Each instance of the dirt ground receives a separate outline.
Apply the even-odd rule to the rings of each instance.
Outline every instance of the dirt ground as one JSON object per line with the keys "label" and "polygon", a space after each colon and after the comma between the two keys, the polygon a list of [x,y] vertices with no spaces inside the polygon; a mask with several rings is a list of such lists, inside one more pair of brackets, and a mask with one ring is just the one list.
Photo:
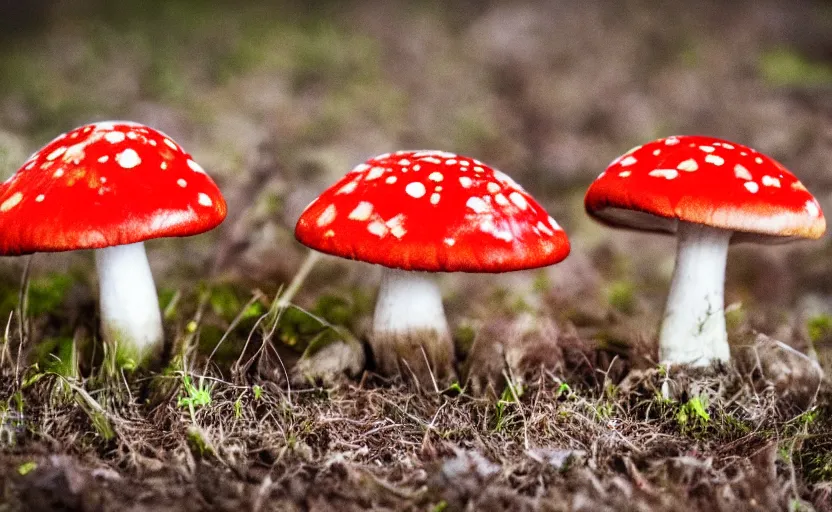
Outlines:
{"label": "dirt ground", "polygon": [[[229,217],[219,229],[201,236],[147,243],[165,320],[166,352],[147,369],[127,371],[97,341],[96,280],[89,253],[46,254],[0,260],[0,314],[9,320],[0,347],[0,510],[664,510],[832,510],[832,383],[821,373],[832,371],[832,249],[829,239],[778,246],[738,245],[729,254],[725,300],[734,364],[695,371],[657,366],[656,332],[674,263],[673,239],[610,229],[591,222],[582,211],[583,192],[608,162],[634,145],[674,133],[704,133],[745,143],[778,159],[804,182],[828,213],[832,208],[832,10],[824,1],[687,2],[469,1],[250,2],[43,0],[0,3],[0,179],[11,175],[32,152],[62,132],[91,121],[119,118],[143,122],[169,133],[207,169],[228,198]],[[423,390],[377,376],[366,340],[379,271],[368,265],[326,257],[316,264],[287,309],[276,305],[309,253],[291,237],[302,207],[347,170],[372,155],[401,148],[436,148],[471,155],[503,169],[534,195],[568,232],[574,250],[566,261],[548,269],[494,276],[447,274],[440,278],[457,349],[458,381]]]}

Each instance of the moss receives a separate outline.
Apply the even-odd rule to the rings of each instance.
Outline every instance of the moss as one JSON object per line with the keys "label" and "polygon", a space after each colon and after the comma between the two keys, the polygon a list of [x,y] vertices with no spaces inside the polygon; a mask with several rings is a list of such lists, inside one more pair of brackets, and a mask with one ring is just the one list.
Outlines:
{"label": "moss", "polygon": [[824,86],[832,84],[832,65],[825,63],[811,61],[792,49],[783,47],[763,52],[760,57],[759,66],[763,79],[768,83],[775,86]]}
{"label": "moss", "polygon": [[635,287],[631,282],[622,280],[611,283],[607,290],[607,298],[610,305],[617,310],[626,314],[632,314],[635,310],[636,303],[635,292]]}
{"label": "moss", "polygon": [[832,333],[832,315],[826,314],[820,314],[812,317],[807,320],[807,331],[810,341],[814,344],[829,337]]}

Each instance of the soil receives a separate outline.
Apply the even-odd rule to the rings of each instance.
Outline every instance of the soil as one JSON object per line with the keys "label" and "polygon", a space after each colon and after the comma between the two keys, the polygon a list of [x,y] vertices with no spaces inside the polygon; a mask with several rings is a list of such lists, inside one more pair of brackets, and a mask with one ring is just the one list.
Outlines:
{"label": "soil", "polygon": [[[657,365],[656,333],[673,265],[674,241],[661,236],[613,230],[585,218],[582,192],[609,161],[638,143],[675,133],[706,133],[748,144],[776,158],[797,174],[828,212],[832,203],[832,8],[820,1],[653,2],[491,1],[237,2],[45,0],[0,3],[0,178],[11,175],[30,153],[64,130],[95,120],[128,118],[162,129],[190,151],[217,181],[229,201],[229,217],[219,229],[196,238],[152,241],[147,245],[165,317],[166,347],[146,369],[128,370],[99,344],[92,256],[84,252],[5,258],[0,266],[0,311],[9,321],[0,349],[0,510],[658,510],[832,510],[832,300],[829,238],[780,246],[736,245],[729,254],[726,297],[733,363],[695,370]],[[566,261],[549,269],[496,276],[447,274],[441,280],[457,352],[450,386],[379,377],[366,337],[379,271],[367,265],[327,257],[316,263],[287,308],[281,297],[309,254],[292,237],[292,225],[307,202],[351,167],[376,153],[412,147],[432,147],[472,155],[505,170],[541,201],[569,234],[574,251]]]}

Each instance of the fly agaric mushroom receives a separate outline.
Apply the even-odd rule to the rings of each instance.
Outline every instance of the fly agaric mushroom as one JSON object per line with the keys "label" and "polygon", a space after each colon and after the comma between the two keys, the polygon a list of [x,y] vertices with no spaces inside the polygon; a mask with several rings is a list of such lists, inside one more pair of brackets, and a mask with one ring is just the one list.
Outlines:
{"label": "fly agaric mushroom", "polygon": [[797,178],[772,158],[739,144],[706,136],[672,136],[634,148],[614,161],[591,185],[585,197],[585,208],[590,215],[608,225],[648,231],[675,233],[678,239],[676,263],[660,333],[660,360],[666,362],[704,366],[714,360],[725,361],[730,359],[724,315],[724,285],[727,250],[730,242],[780,243],[801,238],[817,239],[825,232],[825,219],[818,203]]}
{"label": "fly agaric mushroom", "polygon": [[18,255],[31,253],[94,249],[99,281],[102,331],[106,340],[119,346],[120,355],[137,363],[162,343],[163,333],[157,295],[143,243],[152,238],[193,235],[212,229],[226,217],[226,204],[216,185],[182,148],[163,133],[136,123],[119,121],[90,124],[61,135],[34,154],[0,189],[0,255]]}
{"label": "fly agaric mushroom", "polygon": [[566,234],[535,200],[507,175],[474,159],[440,151],[400,151],[378,156],[359,165],[310,204],[300,217],[294,234],[301,243],[322,252],[385,266],[375,311],[370,341],[380,372],[387,374],[414,375],[420,384],[430,384],[433,376],[443,379],[453,374],[453,347],[438,285],[426,272],[483,272],[496,273],[547,266],[562,261],[570,251]]}

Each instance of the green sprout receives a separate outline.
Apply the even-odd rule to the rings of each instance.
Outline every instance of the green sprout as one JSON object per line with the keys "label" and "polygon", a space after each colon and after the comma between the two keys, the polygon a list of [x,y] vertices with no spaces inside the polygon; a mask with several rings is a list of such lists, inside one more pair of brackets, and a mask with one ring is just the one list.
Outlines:
{"label": "green sprout", "polygon": [[37,469],[37,464],[33,461],[28,461],[18,466],[17,471],[19,475],[24,476],[28,474]]}
{"label": "green sprout", "polygon": [[211,385],[206,385],[203,377],[200,377],[198,386],[193,385],[190,375],[183,375],[182,380],[184,389],[186,394],[179,397],[177,403],[178,407],[183,408],[188,407],[192,421],[195,419],[195,408],[202,407],[211,404],[212,400],[211,395]]}
{"label": "green sprout", "polygon": [[704,396],[692,397],[689,401],[682,405],[676,415],[676,419],[679,425],[683,427],[692,426],[704,426],[708,424],[710,420],[710,416],[707,410],[707,398]]}

